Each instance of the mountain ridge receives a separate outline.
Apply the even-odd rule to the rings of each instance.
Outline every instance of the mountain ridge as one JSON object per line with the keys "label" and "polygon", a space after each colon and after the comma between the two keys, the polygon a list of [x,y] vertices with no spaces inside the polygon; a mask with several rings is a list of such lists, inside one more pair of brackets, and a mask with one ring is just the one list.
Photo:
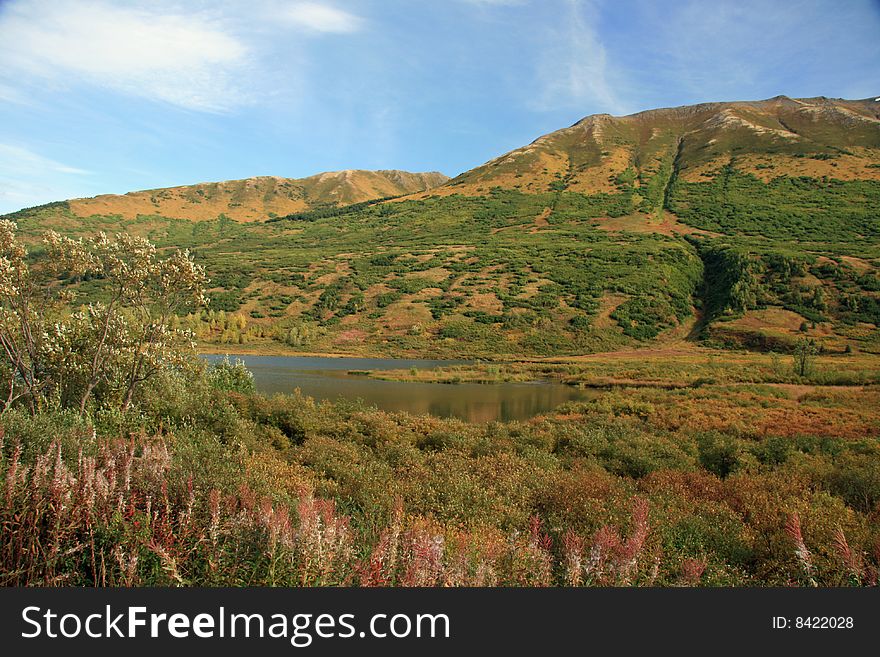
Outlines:
{"label": "mountain ridge", "polygon": [[[114,206],[61,202],[8,215],[30,241],[50,227],[74,237],[116,230],[145,236],[161,247],[189,248],[212,280],[209,309],[180,319],[206,345],[251,345],[255,349],[370,355],[494,358],[565,356],[695,341],[759,350],[790,351],[804,336],[818,341],[825,350],[880,352],[880,101],[776,98],[649,110],[624,117],[591,115],[425,191],[399,195],[400,185],[425,185],[446,180],[399,172],[333,171],[298,181],[269,177],[133,193],[128,218],[117,210],[127,197],[110,197]],[[86,302],[101,299],[100,281],[71,281]],[[286,197],[291,210],[264,201]],[[181,204],[193,217],[181,219]],[[241,221],[216,221],[221,214]]]}
{"label": "mountain ridge", "polygon": [[[728,163],[731,155],[750,155],[735,164],[737,169],[768,180],[770,169],[756,167],[758,156],[775,160],[773,174],[827,176],[845,179],[880,179],[880,170],[869,165],[880,163],[880,151],[867,153],[862,148],[880,149],[880,102],[872,99],[792,98],[781,95],[766,100],[714,102],[650,109],[619,117],[604,113],[586,116],[567,127],[540,136],[524,146],[498,156],[451,179],[431,194],[463,193],[484,195],[492,186],[532,193],[561,188],[590,193],[613,193],[619,188],[615,178],[633,168],[637,187],[660,168],[664,157],[676,157],[676,169],[693,177]],[[798,160],[817,155],[828,159],[813,159],[808,168]]]}
{"label": "mountain ridge", "polygon": [[269,217],[310,210],[322,205],[344,205],[427,190],[445,182],[449,178],[438,172],[423,172],[415,173],[397,170],[346,170],[325,172],[297,179],[274,176],[255,176],[249,178],[133,191],[123,194],[109,194],[67,200],[73,215],[84,217],[96,214],[121,216],[126,219],[133,219],[140,215],[159,215],[200,221],[216,219],[221,213],[236,221],[255,221]]}

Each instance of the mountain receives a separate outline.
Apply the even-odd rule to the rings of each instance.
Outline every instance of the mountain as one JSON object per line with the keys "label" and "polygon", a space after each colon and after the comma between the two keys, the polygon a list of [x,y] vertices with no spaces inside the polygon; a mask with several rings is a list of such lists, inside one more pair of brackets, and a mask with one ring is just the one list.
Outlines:
{"label": "mountain", "polygon": [[319,174],[301,179],[292,179],[270,176],[132,192],[122,195],[104,195],[67,201],[71,210],[76,216],[84,217],[92,215],[119,215],[126,219],[133,219],[140,215],[157,215],[194,220],[212,220],[223,214],[237,221],[254,221],[274,216],[306,211],[324,205],[345,205],[428,190],[445,182],[449,178],[439,172],[415,173],[393,170],[370,171],[362,170],[347,170]]}
{"label": "mountain", "polygon": [[[260,351],[289,350],[374,355],[507,358],[570,355],[613,350],[701,343],[778,352],[792,350],[802,337],[812,338],[826,351],[880,351],[880,101],[777,97],[765,101],[716,103],[647,111],[624,117],[592,115],[443,183],[440,174],[338,173],[296,181],[259,179],[57,203],[9,215],[32,240],[48,226],[74,236],[121,229],[148,237],[161,247],[188,247],[212,278],[211,307],[181,319],[204,342]],[[101,298],[100,281],[72,282],[87,300]],[[431,188],[400,196],[408,185]],[[217,221],[220,214],[246,221]]]}
{"label": "mountain", "polygon": [[768,100],[748,102],[724,102],[651,110],[618,118],[607,114],[591,115],[566,128],[538,138],[530,144],[500,156],[451,180],[444,189],[461,193],[483,193],[494,186],[534,193],[558,189],[590,194],[618,192],[622,182],[631,180],[642,195],[658,203],[655,192],[674,174],[689,182],[704,180],[731,163],[738,172],[750,173],[765,181],[778,176],[830,177],[843,180],[880,179],[880,144],[880,101],[874,99],[848,100],[821,97],[798,99],[779,96]]}

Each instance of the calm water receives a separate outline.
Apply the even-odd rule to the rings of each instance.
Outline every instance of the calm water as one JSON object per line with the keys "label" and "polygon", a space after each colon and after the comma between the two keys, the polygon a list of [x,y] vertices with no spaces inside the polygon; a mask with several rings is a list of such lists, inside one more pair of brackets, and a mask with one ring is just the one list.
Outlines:
{"label": "calm water", "polygon": [[[465,361],[259,356],[230,356],[230,360],[241,359],[253,373],[256,387],[262,393],[292,392],[298,387],[305,395],[320,399],[359,399],[367,404],[388,411],[404,411],[415,414],[429,414],[442,417],[454,417],[473,422],[521,420],[550,411],[564,402],[591,398],[595,393],[560,384],[540,383],[458,384],[410,383],[374,380],[363,376],[347,374],[351,370],[427,369],[465,363]],[[208,361],[220,360],[224,356],[204,355]]]}

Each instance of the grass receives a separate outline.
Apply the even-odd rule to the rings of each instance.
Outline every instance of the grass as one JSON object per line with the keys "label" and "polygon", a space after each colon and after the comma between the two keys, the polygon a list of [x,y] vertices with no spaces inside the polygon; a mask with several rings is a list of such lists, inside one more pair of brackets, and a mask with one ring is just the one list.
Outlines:
{"label": "grass", "polygon": [[[298,395],[267,397],[222,389],[224,378],[176,380],[172,375],[145,392],[131,416],[98,414],[93,418],[49,411],[35,417],[13,409],[2,416],[0,520],[0,582],[21,585],[361,585],[365,586],[728,585],[860,585],[875,583],[880,565],[880,508],[878,387],[786,387],[764,384],[722,384],[673,389],[641,387],[607,390],[589,401],[572,403],[527,422],[470,424],[457,420],[383,412],[351,403],[318,403]],[[810,580],[804,578],[803,558],[810,558]],[[795,515],[801,532],[792,533]]]}
{"label": "grass", "polygon": [[818,355],[808,376],[797,376],[792,355],[702,348],[685,342],[675,348],[634,350],[595,354],[574,359],[554,358],[484,362],[427,369],[368,371],[369,377],[387,380],[447,383],[453,382],[496,383],[547,379],[572,385],[595,387],[615,386],[685,388],[717,385],[766,383],[773,384],[849,386],[874,385],[880,383],[880,359],[872,354],[848,354]]}

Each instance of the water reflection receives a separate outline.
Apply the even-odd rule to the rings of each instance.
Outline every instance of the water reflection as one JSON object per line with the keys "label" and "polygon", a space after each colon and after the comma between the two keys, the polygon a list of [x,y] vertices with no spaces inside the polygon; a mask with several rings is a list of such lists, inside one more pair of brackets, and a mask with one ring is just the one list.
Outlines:
{"label": "water reflection", "polygon": [[[264,356],[235,356],[245,362],[254,375],[255,385],[259,391],[268,394],[280,392],[288,393],[298,388],[306,395],[319,399],[359,399],[368,405],[389,411],[405,411],[410,413],[459,418],[471,422],[522,420],[550,411],[564,402],[591,398],[595,393],[559,384],[540,383],[458,384],[417,383],[381,381],[347,373],[351,370],[426,369],[463,363],[467,361],[445,361],[390,359],[288,357]],[[223,357],[210,355],[206,359],[213,361]]]}

